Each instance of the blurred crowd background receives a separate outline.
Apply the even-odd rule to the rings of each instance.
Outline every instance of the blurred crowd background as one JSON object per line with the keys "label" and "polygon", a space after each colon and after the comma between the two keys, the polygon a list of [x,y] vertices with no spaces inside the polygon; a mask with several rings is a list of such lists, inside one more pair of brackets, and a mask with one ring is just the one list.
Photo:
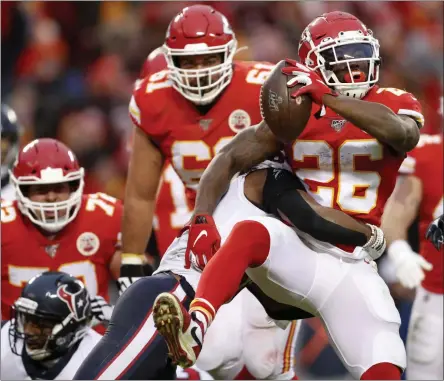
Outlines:
{"label": "blurred crowd background", "polygon": [[[25,131],[23,144],[36,137],[53,137],[63,141],[74,150],[87,173],[86,192],[102,191],[123,199],[128,153],[128,138],[132,129],[128,113],[128,104],[134,83],[148,54],[163,43],[166,29],[172,17],[190,2],[130,2],[124,1],[100,2],[15,2],[1,1],[1,100],[14,108]],[[381,82],[383,86],[405,89],[413,93],[422,102],[426,121],[425,132],[438,131],[443,125],[437,112],[442,91],[443,71],[443,3],[439,1],[415,2],[346,1],[326,2],[236,2],[211,2],[212,6],[226,15],[234,28],[240,47],[248,46],[235,57],[242,60],[260,60],[276,62],[285,57],[296,58],[299,37],[305,26],[316,16],[331,10],[342,10],[355,14],[371,29],[380,42],[382,59]],[[333,356],[331,348],[327,348],[327,337],[316,320],[307,324],[303,339],[306,343],[298,358],[304,368],[314,367],[313,376],[330,377],[336,370],[340,379],[343,367],[332,360],[329,367],[325,366],[325,356]],[[324,366],[316,366],[320,361]]]}
{"label": "blurred crowd background", "polygon": [[[172,17],[190,2],[15,2],[1,1],[1,36],[2,42],[1,92],[2,100],[13,107],[26,130],[25,141],[42,136],[60,138],[75,151],[88,174],[87,185],[90,190],[99,189],[118,197],[123,196],[127,156],[126,142],[132,126],[126,112],[133,84],[148,53],[163,43],[166,29]],[[414,93],[423,104],[428,130],[440,125],[436,112],[442,87],[443,65],[443,2],[355,2],[351,1],[321,2],[249,2],[211,2],[212,6],[226,15],[232,24],[240,46],[249,46],[235,58],[276,62],[285,57],[297,57],[298,40],[303,29],[313,18],[325,12],[338,9],[351,12],[363,20],[380,41],[383,61],[381,83],[386,87],[397,87]]]}

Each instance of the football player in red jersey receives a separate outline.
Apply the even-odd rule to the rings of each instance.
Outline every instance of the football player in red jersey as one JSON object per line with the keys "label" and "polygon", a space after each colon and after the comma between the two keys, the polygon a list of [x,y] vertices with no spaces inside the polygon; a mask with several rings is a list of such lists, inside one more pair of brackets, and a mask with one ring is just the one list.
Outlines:
{"label": "football player in red jersey", "polygon": [[[158,250],[161,257],[165,251],[191,216],[192,210],[192,206],[186,196],[186,189],[182,181],[171,164],[167,159],[165,162],[156,200],[155,215],[153,224]],[[140,79],[136,83],[136,88],[141,81],[149,75],[167,69],[167,64],[163,48],[159,47],[152,51],[148,56],[139,75]]]}
{"label": "football player in red jersey", "polygon": [[[185,187],[182,181],[175,171],[170,162],[166,160],[160,181],[156,203],[153,227],[156,238],[155,240],[158,251],[161,257],[165,251],[177,235],[182,227],[191,217],[192,210],[188,204],[185,191]],[[139,76],[140,78],[136,83],[136,87],[144,78],[153,73],[158,72],[167,68],[166,60],[162,46],[154,50],[150,53],[145,61]],[[176,375],[177,379],[193,380],[206,379],[212,379],[210,375],[196,367],[184,369],[177,366]]]}
{"label": "football player in red jersey", "polygon": [[[195,193],[200,176],[215,154],[238,133],[261,120],[258,98],[261,85],[273,67],[267,63],[233,61],[237,45],[237,40],[226,18],[210,6],[194,5],[184,9],[170,23],[163,48],[168,68],[149,75],[139,83],[130,102],[130,116],[136,127],[129,168],[125,200],[121,278],[122,289],[131,282],[129,278],[141,276],[140,265],[144,260],[143,255],[151,230],[159,182],[165,161],[170,161],[185,187],[190,208],[194,205]],[[195,271],[190,275],[181,276],[185,266],[182,254],[169,261],[167,270],[162,267],[149,279],[141,279],[120,297],[109,333],[97,347],[76,376],[80,379],[103,378],[165,378],[173,377],[174,370],[167,361],[167,349],[162,337],[158,335],[152,323],[151,305],[159,292],[177,289],[178,294],[187,290],[193,293],[200,273]],[[269,319],[263,308],[256,314],[254,323],[244,313],[246,303],[259,303],[246,289],[228,305],[224,317],[220,318],[220,330],[215,324],[212,337],[206,341],[207,356],[202,356],[197,366],[219,378],[232,379],[242,372],[243,365],[249,362],[248,370],[257,378],[276,377],[290,379],[294,376],[293,363],[296,322],[282,329]],[[109,356],[109,340],[122,342],[108,363],[102,359]],[[265,339],[258,345],[249,344],[247,352],[245,343],[257,335]],[[148,294],[142,303],[138,303],[135,288]],[[243,326],[249,325],[253,333],[242,340]],[[139,309],[130,314],[125,306],[126,300]],[[184,303],[192,298],[189,293],[184,292]],[[243,371],[243,376],[252,378]]]}
{"label": "football player in red jersey", "polygon": [[102,193],[92,194],[83,194],[84,182],[84,170],[79,165],[74,153],[62,143],[53,139],[44,138],[32,141],[19,152],[18,157],[10,173],[11,180],[15,188],[17,200],[1,202],[1,210],[2,238],[1,236],[2,318],[8,319],[10,315],[10,307],[19,296],[22,288],[32,277],[45,271],[63,271],[82,279],[93,299],[95,317],[101,320],[110,320],[110,308],[103,299],[108,300],[108,283],[111,278],[118,279],[120,268],[120,227],[123,209],[121,202],[110,196]]}
{"label": "football player in red jersey", "polygon": [[[359,257],[362,250],[352,247],[326,245],[319,240],[303,235],[301,239],[274,218],[245,216],[245,220],[237,222],[223,245],[205,268],[189,313],[178,306],[176,297],[163,293],[153,307],[160,312],[154,317],[159,327],[168,315],[173,323],[166,338],[176,361],[193,363],[207,327],[221,305],[234,294],[245,271],[265,293],[281,301],[285,299],[321,317],[344,364],[354,377],[364,379],[399,379],[406,364],[405,350],[399,335],[400,318],[386,285],[373,268],[367,264],[370,259]],[[294,67],[285,68],[284,73],[294,75],[287,86],[302,85],[292,96],[307,95],[312,98],[316,112],[296,141],[286,146],[291,166],[312,196],[322,205],[341,210],[366,223],[379,225],[383,208],[394,187],[398,170],[406,153],[416,146],[423,121],[419,102],[409,93],[398,89],[378,87],[380,57],[378,41],[361,21],[352,15],[342,12],[330,12],[312,21],[303,32],[299,47],[299,57],[304,66],[290,60]],[[211,258],[220,243],[220,237],[211,215],[234,174],[258,163],[281,147],[264,121],[260,124],[239,134],[217,154],[201,178],[186,251],[202,263]],[[247,234],[252,240],[246,242]]]}
{"label": "football player in red jersey", "polygon": [[[444,284],[443,271],[443,246],[439,251],[426,238],[426,232],[430,223],[443,215],[444,148],[442,135],[422,135],[418,145],[408,156],[401,167],[399,181],[392,196],[386,206],[382,225],[389,243],[388,255],[396,270],[397,277],[403,286],[409,288],[416,288],[416,295],[409,326],[407,341],[407,379],[428,379],[439,380],[443,379],[443,288]],[[406,240],[409,227],[419,212],[420,254],[415,253]]]}

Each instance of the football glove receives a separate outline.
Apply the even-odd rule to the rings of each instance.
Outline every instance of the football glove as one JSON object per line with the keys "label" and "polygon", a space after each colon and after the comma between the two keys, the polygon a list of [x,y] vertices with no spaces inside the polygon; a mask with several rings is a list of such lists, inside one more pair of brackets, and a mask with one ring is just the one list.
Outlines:
{"label": "football glove", "polygon": [[96,323],[103,323],[103,322],[107,323],[110,321],[114,307],[109,304],[103,297],[96,295],[98,296],[92,297],[90,297],[91,306],[91,310],[93,315],[93,318],[99,322]]}
{"label": "football glove", "polygon": [[426,239],[430,241],[434,245],[437,250],[439,250],[443,247],[444,241],[444,214],[435,220],[430,224],[426,233]]}
{"label": "football glove", "polygon": [[421,283],[425,276],[424,271],[432,271],[433,265],[426,260],[420,255],[414,252],[406,241],[402,240],[396,240],[388,247],[388,255],[396,270],[396,275],[402,286],[411,289],[415,288]]}
{"label": "football glove", "polygon": [[298,97],[305,94],[311,97],[312,101],[319,105],[323,105],[322,97],[326,94],[334,96],[338,95],[337,93],[327,86],[318,74],[307,67],[293,60],[286,59],[286,62],[290,65],[282,69],[283,74],[294,76],[286,83],[289,88],[296,86],[298,84],[304,85],[290,95],[293,99]]}
{"label": "football glove", "polygon": [[190,222],[183,228],[179,234],[180,237],[188,229],[189,233],[185,255],[185,268],[190,268],[192,264],[197,270],[203,270],[205,266],[220,247],[221,238],[212,216],[205,214],[198,214],[193,216]]}
{"label": "football glove", "polygon": [[146,263],[146,259],[143,254],[129,253],[121,253],[121,261],[120,276],[117,280],[117,287],[119,291],[119,296],[132,284],[139,279],[145,275],[143,267]]}

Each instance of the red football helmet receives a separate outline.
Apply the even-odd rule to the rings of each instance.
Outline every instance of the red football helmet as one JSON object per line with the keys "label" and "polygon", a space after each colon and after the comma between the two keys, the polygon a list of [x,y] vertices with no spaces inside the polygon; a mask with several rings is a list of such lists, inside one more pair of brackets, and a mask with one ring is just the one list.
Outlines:
{"label": "red football helmet", "polygon": [[145,61],[140,74],[139,78],[142,79],[150,74],[158,72],[167,68],[167,64],[165,55],[163,47],[158,47],[150,53]]}
{"label": "red football helmet", "polygon": [[348,13],[336,11],[326,13],[312,21],[305,29],[302,34],[298,52],[301,62],[321,74],[326,83],[340,93],[351,97],[362,98],[379,79],[379,66],[381,61],[379,54],[379,41],[373,37],[372,32],[359,19]]}
{"label": "red football helmet", "polygon": [[[76,217],[80,208],[84,185],[84,169],[80,167],[74,153],[62,143],[54,139],[46,138],[33,140],[20,151],[10,174],[11,180],[16,189],[19,210],[34,223],[49,232],[58,232]],[[72,190],[68,200],[57,202],[35,202],[27,197],[26,186],[37,184],[51,184],[68,182],[72,184]]]}
{"label": "red football helmet", "polygon": [[[168,28],[164,45],[169,72],[169,76],[174,88],[186,98],[196,104],[207,104],[212,102],[230,82],[233,74],[232,61],[238,44],[233,31],[225,16],[208,6],[204,5],[194,5],[184,8],[171,22]],[[200,69],[181,69],[177,63],[177,56],[203,55],[219,53],[224,56],[221,64]],[[217,78],[214,82],[211,78]]]}

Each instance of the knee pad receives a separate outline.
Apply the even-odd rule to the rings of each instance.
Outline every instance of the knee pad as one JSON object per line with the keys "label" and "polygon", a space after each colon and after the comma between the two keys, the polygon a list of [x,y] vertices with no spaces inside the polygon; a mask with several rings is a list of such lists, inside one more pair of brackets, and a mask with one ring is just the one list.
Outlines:
{"label": "knee pad", "polygon": [[383,331],[377,334],[374,339],[373,344],[373,365],[385,362],[393,364],[397,366],[403,370],[406,368],[407,363],[405,346],[399,334],[397,325],[392,324],[393,330],[391,331]]}
{"label": "knee pad", "polygon": [[294,345],[299,327],[295,321],[288,328],[284,330],[275,325],[271,327],[264,327],[260,328],[251,326],[244,331],[244,340],[243,355],[245,364],[249,372],[257,379],[292,379],[294,375],[293,363],[294,355]]}
{"label": "knee pad", "polygon": [[276,342],[276,330],[283,331],[279,328],[275,326],[274,328],[260,328],[250,329],[248,333],[244,338],[243,357],[245,364],[249,372],[257,379],[266,379],[275,374],[279,374],[281,370],[280,367],[280,357],[279,349]]}

